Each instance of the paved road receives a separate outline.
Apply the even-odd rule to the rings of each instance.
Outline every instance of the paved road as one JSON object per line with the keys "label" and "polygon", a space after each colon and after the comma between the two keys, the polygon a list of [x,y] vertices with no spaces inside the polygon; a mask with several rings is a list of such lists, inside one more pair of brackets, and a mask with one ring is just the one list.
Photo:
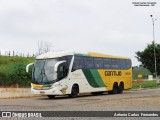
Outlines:
{"label": "paved road", "polygon": [[57,98],[51,100],[44,96],[29,98],[24,98],[4,99],[0,99],[0,110],[3,111],[160,111],[160,88],[155,88],[157,89],[152,89],[133,91],[126,91],[125,90],[123,94],[110,95],[106,94],[98,96],[86,95],[82,95],[77,98],[72,99],[67,97],[55,97]]}

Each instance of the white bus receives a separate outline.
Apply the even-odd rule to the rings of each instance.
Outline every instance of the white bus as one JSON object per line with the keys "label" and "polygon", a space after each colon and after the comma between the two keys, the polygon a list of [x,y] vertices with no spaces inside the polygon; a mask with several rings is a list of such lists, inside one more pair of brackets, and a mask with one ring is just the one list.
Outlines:
{"label": "white bus", "polygon": [[68,51],[60,51],[56,52],[50,52],[37,56],[35,62],[27,65],[26,70],[28,73],[29,66],[33,64],[32,76],[31,91],[32,94],[46,95],[51,99],[52,99],[56,96],[61,95],[69,95],[69,96],[74,98],[78,96],[78,94],[84,93],[101,94],[107,91],[114,94],[118,93],[122,93],[124,89],[128,89],[132,87],[132,73],[131,60],[127,57],[120,57],[103,54],[91,52],[82,53],[78,52]]}

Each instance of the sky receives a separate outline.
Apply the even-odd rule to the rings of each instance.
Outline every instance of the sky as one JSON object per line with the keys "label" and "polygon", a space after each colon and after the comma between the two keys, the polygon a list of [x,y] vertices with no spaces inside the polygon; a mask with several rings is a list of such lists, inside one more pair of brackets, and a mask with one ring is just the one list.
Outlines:
{"label": "sky", "polygon": [[[150,16],[152,14],[155,22],[155,42],[160,44],[160,4],[159,0],[0,0],[0,50],[2,55],[7,51],[14,51],[18,54],[20,53],[29,54],[36,54],[38,51],[38,43],[42,42],[42,41],[47,43],[51,46],[51,51],[66,50],[93,52],[97,52],[119,56],[123,56],[130,57],[132,60],[133,67],[140,64],[135,57],[136,56],[135,52],[144,50],[147,45],[153,41],[153,30],[152,19]],[[155,2],[155,6],[134,6],[133,2],[141,2],[139,5],[144,3],[151,4],[146,2]]]}

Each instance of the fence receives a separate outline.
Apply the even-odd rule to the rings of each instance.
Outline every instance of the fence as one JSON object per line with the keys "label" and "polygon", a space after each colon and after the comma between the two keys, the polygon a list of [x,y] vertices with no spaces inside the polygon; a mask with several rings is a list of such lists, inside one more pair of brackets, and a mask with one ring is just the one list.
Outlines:
{"label": "fence", "polygon": [[27,58],[32,57],[36,57],[38,55],[34,54],[28,54],[30,53],[27,54],[17,52],[19,51],[14,52],[16,51],[6,51],[2,53],[2,51],[0,51],[0,56],[14,56],[27,57]]}

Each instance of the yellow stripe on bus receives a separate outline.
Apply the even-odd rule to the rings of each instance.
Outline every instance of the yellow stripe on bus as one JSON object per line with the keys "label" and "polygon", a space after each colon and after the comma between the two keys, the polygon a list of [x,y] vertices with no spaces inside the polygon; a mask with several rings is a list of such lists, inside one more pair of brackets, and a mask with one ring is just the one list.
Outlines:
{"label": "yellow stripe on bus", "polygon": [[39,85],[35,84],[32,83],[32,87],[35,88],[42,88],[43,85]]}
{"label": "yellow stripe on bus", "polygon": [[116,58],[129,59],[128,57],[115,56],[104,54],[93,52],[88,52],[89,56],[95,57],[99,57],[110,58]]}

